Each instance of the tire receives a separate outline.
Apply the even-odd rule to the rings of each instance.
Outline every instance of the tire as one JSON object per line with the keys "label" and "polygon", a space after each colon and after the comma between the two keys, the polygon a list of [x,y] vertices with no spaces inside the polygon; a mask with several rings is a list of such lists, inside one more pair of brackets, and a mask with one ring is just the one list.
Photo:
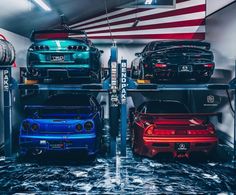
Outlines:
{"label": "tire", "polygon": [[144,66],[142,65],[140,65],[139,76],[137,77],[141,80],[145,80],[145,73]]}
{"label": "tire", "polygon": [[14,63],[15,59],[15,50],[13,46],[10,42],[4,40],[0,40],[0,64],[3,65],[12,65]]}
{"label": "tire", "polygon": [[136,71],[134,67],[132,67],[131,72],[131,78],[133,79],[137,79],[138,77],[138,75],[136,75],[135,76],[134,71]]}
{"label": "tire", "polygon": [[101,71],[100,71],[96,74],[93,75],[96,76],[91,78],[91,83],[101,83],[102,78],[101,80],[102,75],[101,77]]}

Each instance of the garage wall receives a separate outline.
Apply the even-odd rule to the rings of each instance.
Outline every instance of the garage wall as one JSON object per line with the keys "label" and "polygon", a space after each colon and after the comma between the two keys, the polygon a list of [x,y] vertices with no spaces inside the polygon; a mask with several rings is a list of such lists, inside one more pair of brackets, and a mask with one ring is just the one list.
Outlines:
{"label": "garage wall", "polygon": [[[206,0],[176,0],[176,6],[174,7],[157,8],[153,9],[147,8],[127,8],[121,9],[105,14],[74,24],[70,26],[73,29],[77,29],[84,30],[88,33],[88,37],[98,43],[103,43],[107,41],[109,42],[111,37],[110,30],[113,38],[117,43],[137,43],[150,42],[151,40],[162,39],[205,39],[205,24],[206,4]],[[107,17],[110,20],[108,25]],[[138,21],[137,25],[133,24]]]}
{"label": "garage wall", "polygon": [[[27,49],[31,43],[29,39],[27,38],[16,34],[5,30],[0,28],[0,34],[4,35],[7,39],[9,41],[14,45],[16,52],[16,57],[17,55],[16,61],[17,67],[15,68],[13,68],[13,78],[16,80],[20,79],[19,78],[19,67],[21,66],[25,66],[26,62],[26,53]],[[3,129],[3,100],[2,93],[0,93],[0,119],[1,117],[0,124],[0,143],[3,143],[4,130]],[[14,99],[13,97],[13,126],[17,126],[14,124],[19,120],[14,120],[17,119],[22,114],[18,113],[18,109],[19,105],[16,105],[14,100],[17,98],[18,94],[17,90],[15,91],[13,95]],[[2,79],[1,79],[0,79],[0,91],[4,91],[2,89]],[[1,75],[0,78],[1,78],[3,77]]]}
{"label": "garage wall", "polygon": [[[215,75],[220,75],[223,79],[221,80],[227,81],[231,80],[234,76],[234,69],[236,57],[236,38],[235,34],[236,30],[236,3],[234,3],[222,10],[211,16],[206,19],[206,26],[207,24],[206,33],[206,41],[208,41],[212,44],[212,49],[215,55],[216,66],[218,70]],[[223,112],[223,124],[219,124],[218,127],[225,133],[224,136],[233,144],[233,131],[234,127],[233,118],[233,114],[228,103],[221,110],[219,110]]]}

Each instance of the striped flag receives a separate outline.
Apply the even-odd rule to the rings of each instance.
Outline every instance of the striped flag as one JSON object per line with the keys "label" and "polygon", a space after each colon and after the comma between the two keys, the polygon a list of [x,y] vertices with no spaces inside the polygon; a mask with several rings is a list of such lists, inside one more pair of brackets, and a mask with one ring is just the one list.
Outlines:
{"label": "striped flag", "polygon": [[[153,9],[147,8],[129,8],[119,9],[108,13],[108,16],[113,39],[118,40],[146,40],[146,42],[153,40],[176,39],[190,39],[205,40],[205,27],[206,5],[206,0],[176,0],[176,4],[175,8],[157,8]],[[93,40],[99,40],[103,41],[107,39],[111,39],[109,27],[106,14],[98,16],[69,26],[73,29],[79,29],[84,30],[88,33],[88,37]],[[137,26],[133,26],[136,20],[139,20]]]}

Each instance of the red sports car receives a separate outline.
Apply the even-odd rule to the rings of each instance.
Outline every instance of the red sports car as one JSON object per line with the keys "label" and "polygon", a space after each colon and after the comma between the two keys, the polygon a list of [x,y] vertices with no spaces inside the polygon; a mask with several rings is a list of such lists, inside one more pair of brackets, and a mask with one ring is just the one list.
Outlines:
{"label": "red sports car", "polygon": [[218,142],[214,126],[208,119],[208,114],[191,114],[185,105],[176,101],[149,101],[140,105],[136,111],[130,114],[131,144],[134,153],[140,155],[150,157],[154,157],[158,154],[165,153],[169,153],[173,155],[173,157],[188,157],[194,153],[201,153],[209,154],[215,150]]}

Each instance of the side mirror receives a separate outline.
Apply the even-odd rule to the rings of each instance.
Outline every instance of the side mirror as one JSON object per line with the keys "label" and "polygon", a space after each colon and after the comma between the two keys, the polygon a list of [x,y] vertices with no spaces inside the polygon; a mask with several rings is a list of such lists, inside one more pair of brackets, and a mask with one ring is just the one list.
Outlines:
{"label": "side mirror", "polygon": [[103,50],[99,50],[99,51],[102,55],[104,52]]}
{"label": "side mirror", "polygon": [[135,55],[136,57],[140,57],[141,55],[141,53],[135,53]]}
{"label": "side mirror", "polygon": [[104,101],[100,102],[101,107],[102,106],[105,106],[107,104],[105,103],[107,102]]}

